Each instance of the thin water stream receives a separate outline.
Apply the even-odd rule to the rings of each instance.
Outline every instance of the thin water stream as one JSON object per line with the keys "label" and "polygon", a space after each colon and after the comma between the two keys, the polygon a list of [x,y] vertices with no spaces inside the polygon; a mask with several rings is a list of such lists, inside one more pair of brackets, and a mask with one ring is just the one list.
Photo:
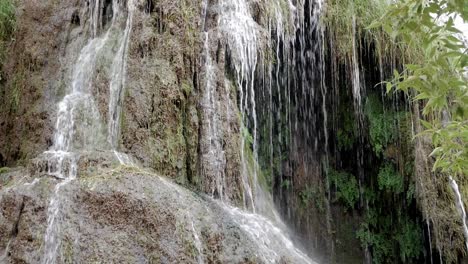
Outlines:
{"label": "thin water stream", "polygon": [[[78,167],[77,162],[82,151],[94,151],[100,149],[111,149],[119,161],[124,164],[134,164],[127,155],[117,152],[118,144],[121,106],[123,98],[123,89],[125,82],[127,52],[132,24],[134,5],[132,0],[127,1],[126,8],[117,0],[112,1],[113,18],[112,23],[104,34],[100,35],[102,28],[102,13],[104,2],[100,0],[95,0],[90,6],[90,24],[92,37],[87,44],[81,51],[73,68],[72,79],[69,92],[58,105],[58,110],[54,136],[54,143],[50,150],[45,152],[43,157],[47,159],[48,173],[61,181],[56,185],[50,200],[47,216],[47,227],[44,242],[44,254],[42,262],[46,264],[56,263],[60,246],[61,220],[61,212],[67,201],[68,195],[65,191],[65,186],[69,185],[76,179]],[[94,84],[93,79],[98,58],[106,49],[113,37],[113,31],[119,30],[115,21],[126,15],[126,26],[120,37],[117,51],[114,56],[110,81],[109,113],[107,143],[105,139],[106,132],[104,128],[102,119],[93,95]]]}
{"label": "thin water stream", "polygon": [[468,228],[466,218],[466,212],[463,201],[457,182],[450,176],[449,179],[450,185],[455,194],[457,211],[458,210],[459,211],[462,222],[463,231],[465,238],[465,244],[468,251]]}

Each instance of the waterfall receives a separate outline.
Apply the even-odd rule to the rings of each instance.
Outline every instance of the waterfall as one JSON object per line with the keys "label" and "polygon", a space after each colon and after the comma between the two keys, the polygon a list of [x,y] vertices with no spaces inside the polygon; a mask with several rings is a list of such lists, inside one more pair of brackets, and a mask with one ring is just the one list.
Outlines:
{"label": "waterfall", "polygon": [[[119,48],[113,60],[110,87],[109,107],[108,128],[108,141],[116,156],[121,164],[131,165],[135,165],[135,164],[128,155],[118,152],[120,133],[120,129],[122,106],[124,98],[126,77],[128,50],[131,33],[133,22],[133,15],[135,7],[133,0],[128,0],[127,5],[127,13],[126,26],[119,44]],[[114,5],[118,4],[114,1]]]}
{"label": "waterfall", "polygon": [[357,118],[359,118],[359,122],[362,122],[362,109],[361,80],[359,64],[358,57],[357,45],[356,34],[357,34],[356,27],[356,19],[353,15],[352,24],[352,59],[351,64],[352,62],[352,92],[354,100],[354,104]]}
{"label": "waterfall", "polygon": [[[50,150],[45,152],[48,163],[49,173],[64,180],[56,185],[49,204],[47,216],[47,227],[44,242],[45,242],[43,264],[56,263],[57,254],[60,244],[59,238],[60,228],[60,209],[63,203],[62,199],[67,199],[62,193],[61,189],[72,182],[76,178],[77,168],[78,150],[91,150],[102,144],[102,132],[99,112],[93,98],[91,93],[92,83],[92,78],[97,56],[104,46],[110,34],[106,34],[101,38],[97,38],[93,39],[83,48],[77,61],[74,67],[72,79],[71,90],[59,104],[54,137],[54,144]],[[68,171],[67,175],[64,171]]]}
{"label": "waterfall", "polygon": [[460,215],[462,222],[463,232],[465,236],[465,244],[468,251],[468,228],[466,220],[466,213],[464,205],[462,198],[457,182],[450,176],[449,179],[450,185],[455,194],[456,202],[456,206],[460,214]]}
{"label": "waterfall", "polygon": [[44,238],[45,242],[43,264],[52,264],[57,262],[57,253],[59,249],[60,245],[59,235],[61,231],[60,218],[61,215],[60,212],[64,202],[67,198],[62,190],[65,186],[71,183],[76,177],[76,160],[74,160],[71,175],[61,182],[56,185],[49,204],[47,214],[47,226],[46,233]]}
{"label": "waterfall", "polygon": [[[260,70],[273,67],[262,67],[262,60],[265,56],[262,47],[268,45],[261,28],[254,20],[250,12],[250,8],[246,0],[220,0],[218,9],[219,13],[217,27],[213,29],[207,29],[204,25],[202,64],[203,87],[201,99],[203,121],[202,128],[207,139],[201,142],[202,171],[207,179],[211,180],[210,187],[211,195],[220,198],[220,205],[242,228],[256,243],[259,248],[261,259],[267,262],[279,261],[278,255],[270,246],[277,245],[294,254],[298,261],[302,263],[313,263],[308,257],[295,247],[287,235],[286,228],[276,210],[270,193],[259,183],[258,144],[258,96],[263,96],[266,91],[260,91],[256,85],[256,75]],[[226,44],[230,57],[231,65],[234,72],[234,84],[239,95],[238,105],[240,112],[241,140],[240,144],[241,164],[241,180],[243,189],[244,207],[252,212],[248,212],[226,205],[224,198],[225,180],[224,169],[226,165],[226,157],[221,143],[224,137],[221,118],[225,114],[229,117],[229,105],[225,110],[219,105],[223,92],[218,86],[223,83],[217,66],[211,54],[211,43],[216,43],[221,40]],[[278,38],[286,38],[284,23],[285,18],[280,11],[280,3],[275,1],[277,5],[275,26],[279,33]],[[209,8],[208,2],[202,2],[202,26]],[[224,83],[228,97],[230,84],[229,80],[225,79]],[[289,10],[295,10],[294,6],[289,2]]]}
{"label": "waterfall", "polygon": [[218,203],[231,217],[252,240],[255,241],[258,247],[258,252],[260,259],[266,263],[282,263],[283,259],[281,258],[282,254],[289,255],[293,259],[287,259],[295,263],[302,263],[313,264],[315,263],[306,255],[299,250],[288,237],[286,233],[270,220],[258,214],[246,212],[234,207],[229,206],[223,203]]}
{"label": "waterfall", "polygon": [[118,50],[113,60],[112,71],[110,78],[109,119],[108,138],[107,142],[99,110],[93,95],[93,79],[98,58],[112,41],[113,32],[118,24],[114,22],[122,13],[119,7],[119,0],[113,0],[112,4],[113,12],[113,21],[104,35],[99,35],[102,25],[101,21],[104,4],[101,0],[96,0],[90,6],[90,14],[91,38],[86,46],[81,51],[72,71],[71,84],[68,93],[58,105],[57,118],[55,125],[55,129],[53,146],[43,154],[47,162],[48,174],[63,180],[56,185],[49,204],[47,216],[47,227],[44,239],[44,254],[42,262],[48,264],[57,262],[57,255],[60,247],[61,219],[61,211],[68,198],[63,188],[76,180],[78,167],[77,163],[81,152],[86,151],[93,151],[111,148],[116,154],[118,160],[122,163],[129,163],[129,158],[124,154],[116,152],[118,142],[121,106],[123,98],[123,87],[125,83],[126,65],[126,59],[134,7],[132,0],[127,1],[128,14],[126,20],[126,27],[120,39]]}
{"label": "waterfall", "polygon": [[221,118],[222,110],[220,104],[220,95],[217,89],[217,76],[216,69],[211,56],[209,46],[210,40],[210,36],[209,32],[204,32],[204,68],[204,89],[201,102],[203,110],[203,116],[205,121],[203,125],[204,134],[208,136],[202,147],[202,169],[205,176],[213,181],[210,185],[210,191],[213,196],[217,195],[222,201],[224,198],[224,192],[226,185],[225,175],[226,159],[222,144],[223,138],[223,133],[221,123],[222,122]]}
{"label": "waterfall", "polygon": [[[249,175],[248,164],[248,158],[246,154],[247,121],[246,114],[253,114],[253,137],[252,141],[255,157],[256,141],[256,130],[257,126],[255,114],[254,80],[258,54],[258,26],[250,14],[249,9],[245,0],[220,0],[220,16],[218,21],[218,25],[227,42],[232,59],[236,74],[237,85],[240,95],[241,129],[242,133],[241,138],[241,148],[242,180],[244,191],[243,195],[245,204],[255,210],[254,195],[254,188],[257,176],[256,169],[253,169],[253,175]],[[249,98],[249,92],[251,97]]]}
{"label": "waterfall", "polygon": [[133,20],[134,5],[132,1],[128,1],[128,16],[123,36],[120,41],[119,48],[113,62],[112,67],[110,90],[109,110],[108,133],[108,140],[112,149],[118,149],[118,141],[120,134],[120,122],[121,118],[122,102],[124,98],[124,87],[126,79],[126,74],[128,50],[129,42]]}

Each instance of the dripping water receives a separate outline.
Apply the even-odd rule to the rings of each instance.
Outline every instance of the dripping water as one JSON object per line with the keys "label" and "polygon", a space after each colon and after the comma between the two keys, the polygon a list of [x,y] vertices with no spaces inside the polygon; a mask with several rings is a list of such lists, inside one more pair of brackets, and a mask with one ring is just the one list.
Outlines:
{"label": "dripping water", "polygon": [[126,57],[132,20],[133,4],[132,0],[127,1],[127,8],[128,12],[126,27],[119,43],[119,47],[113,61],[110,92],[110,113],[108,139],[106,143],[105,133],[98,108],[93,96],[93,79],[97,60],[111,40],[111,31],[115,27],[114,22],[121,13],[118,0],[112,1],[113,19],[112,24],[104,35],[100,36],[101,23],[104,4],[101,0],[96,0],[91,4],[90,14],[91,38],[86,46],[81,51],[73,68],[72,79],[69,92],[58,105],[57,119],[55,124],[54,143],[50,150],[44,153],[44,157],[47,161],[48,174],[62,181],[56,185],[50,200],[47,215],[47,226],[44,241],[44,253],[42,262],[46,264],[56,263],[60,246],[60,242],[62,209],[67,201],[68,196],[64,189],[76,179],[77,175],[80,152],[87,151],[94,151],[111,146],[120,162],[128,162],[128,156],[115,151],[119,129],[122,94],[125,77]]}
{"label": "dripping water", "polygon": [[315,263],[306,255],[294,246],[294,244],[283,230],[277,227],[277,225],[266,218],[258,214],[246,212],[237,208],[222,203],[218,203],[225,212],[229,214],[233,221],[238,224],[245,233],[255,242],[258,247],[258,254],[260,254],[260,258],[266,263],[279,263],[285,261],[280,257],[285,255],[291,258],[292,263],[304,263],[313,264]]}
{"label": "dripping water", "polygon": [[[127,0],[127,13],[126,26],[120,41],[118,50],[113,60],[110,86],[109,110],[108,125],[108,142],[115,155],[121,164],[135,166],[135,163],[127,154],[118,152],[120,133],[120,129],[122,106],[125,93],[127,61],[131,33],[133,22],[133,15],[135,8],[133,0]],[[114,12],[116,12],[115,17],[118,11],[116,7]]]}
{"label": "dripping water", "polygon": [[462,198],[457,182],[450,176],[449,179],[450,185],[455,194],[456,198],[455,203],[456,201],[456,206],[460,215],[462,222],[463,232],[465,236],[465,244],[468,251],[468,228],[466,220],[466,213],[464,205]]}
{"label": "dripping water", "polygon": [[[257,180],[257,169],[255,163],[252,173],[249,178],[248,158],[245,153],[247,145],[246,138],[247,128],[249,127],[247,116],[253,116],[252,133],[253,156],[257,157],[256,151],[257,137],[256,131],[257,127],[255,108],[254,80],[257,63],[258,49],[258,26],[250,14],[247,4],[244,0],[221,0],[220,5],[221,14],[218,21],[218,25],[227,42],[232,57],[236,75],[237,85],[240,95],[241,129],[242,133],[241,138],[241,153],[243,194],[245,206],[255,211],[254,193],[253,189]],[[249,108],[249,94],[251,99]]]}
{"label": "dripping water", "polygon": [[202,163],[202,170],[205,175],[205,177],[213,181],[210,185],[210,191],[213,197],[215,195],[223,201],[226,184],[225,176],[226,158],[222,143],[224,137],[220,120],[222,111],[220,104],[221,99],[217,87],[217,79],[215,66],[212,58],[211,57],[209,45],[210,41],[210,36],[209,32],[204,32],[204,75],[205,81],[203,94],[201,103],[203,110],[204,123],[202,128],[207,136],[207,140],[203,142],[201,155]]}

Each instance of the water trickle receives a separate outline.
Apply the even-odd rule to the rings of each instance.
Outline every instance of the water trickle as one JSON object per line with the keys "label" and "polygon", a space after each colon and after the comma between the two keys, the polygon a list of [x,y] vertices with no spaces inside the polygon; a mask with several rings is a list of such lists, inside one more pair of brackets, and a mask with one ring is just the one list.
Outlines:
{"label": "water trickle", "polygon": [[206,18],[208,10],[208,0],[204,0],[202,3],[202,9],[201,16],[202,20],[201,25],[201,31],[204,32],[205,30]]}
{"label": "water trickle", "polygon": [[7,262],[8,256],[8,252],[9,252],[12,240],[13,239],[10,239],[7,244],[5,248],[5,249],[4,253],[0,256],[0,262],[5,263]]}
{"label": "water trickle", "polygon": [[126,26],[120,41],[117,53],[113,60],[110,87],[108,131],[108,141],[112,149],[116,150],[118,148],[120,133],[120,126],[122,106],[124,98],[124,88],[126,80],[127,59],[129,43],[133,22],[133,15],[135,7],[134,6],[133,1],[128,1],[127,6],[128,15],[127,16]]}
{"label": "water trickle", "polygon": [[49,204],[47,215],[47,227],[44,242],[44,254],[42,262],[46,264],[56,263],[60,245],[61,223],[61,211],[68,198],[64,188],[76,179],[78,167],[77,162],[82,151],[94,151],[100,149],[109,149],[113,150],[118,160],[123,164],[134,164],[127,155],[116,151],[118,142],[121,105],[123,98],[123,87],[125,83],[127,53],[131,29],[134,6],[133,1],[127,1],[127,8],[126,27],[120,37],[117,51],[113,60],[112,71],[110,78],[110,90],[108,131],[106,140],[105,131],[98,108],[93,96],[93,79],[98,58],[105,51],[113,36],[112,31],[116,30],[118,24],[113,22],[123,13],[120,7],[121,3],[117,0],[112,1],[113,19],[112,24],[104,35],[99,35],[102,25],[102,18],[104,3],[100,0],[95,0],[90,6],[90,19],[92,38],[81,51],[73,69],[69,92],[58,105],[58,110],[54,136],[54,143],[50,150],[44,152],[43,156],[47,161],[47,170],[48,174],[62,180],[56,185]]}
{"label": "water trickle", "polygon": [[449,177],[450,185],[456,196],[456,201],[455,199],[457,210],[459,211],[462,222],[463,232],[465,236],[465,244],[468,251],[468,228],[466,220],[466,213],[462,197],[457,183],[451,176]]}
{"label": "water trickle", "polygon": [[[241,138],[241,153],[243,193],[245,205],[255,211],[254,194],[253,189],[257,180],[257,170],[254,168],[250,176],[247,163],[249,162],[245,152],[247,147],[246,136],[248,126],[252,127],[252,143],[254,159],[257,155],[256,151],[257,145],[257,126],[254,81],[258,59],[259,27],[251,15],[247,4],[245,0],[222,0],[220,3],[220,13],[218,25],[222,34],[226,40],[232,58],[236,76],[237,85],[240,95],[240,99],[239,103],[241,115],[241,129],[243,132]],[[251,125],[247,117],[252,117]]]}
{"label": "water trickle", "polygon": [[76,160],[73,160],[70,175],[64,180],[56,185],[53,193],[48,207],[47,218],[47,227],[45,237],[44,257],[43,262],[45,264],[50,264],[57,263],[57,252],[60,246],[60,240],[59,235],[61,231],[60,218],[61,215],[60,212],[64,202],[66,199],[65,194],[62,190],[65,186],[71,183],[76,177]]}
{"label": "water trickle", "polygon": [[305,254],[295,247],[293,243],[285,231],[280,228],[268,219],[258,214],[246,212],[237,208],[229,206],[223,203],[218,203],[231,217],[234,222],[238,224],[241,228],[256,244],[259,256],[266,263],[279,263],[282,261],[281,256],[288,256],[292,263],[307,263],[311,264],[315,263]]}
{"label": "water trickle", "polygon": [[43,264],[56,263],[57,254],[60,244],[59,233],[60,235],[60,209],[65,198],[61,188],[71,183],[76,178],[77,172],[77,163],[78,155],[75,151],[82,150],[91,150],[100,146],[103,138],[102,129],[99,112],[93,98],[91,93],[92,83],[92,78],[95,66],[97,55],[103,48],[108,38],[108,33],[104,37],[92,39],[82,50],[78,59],[74,67],[72,79],[71,90],[59,104],[54,137],[54,144],[50,150],[45,152],[44,156],[47,160],[49,174],[64,180],[56,185],[49,204],[47,216],[47,227],[44,242],[45,242]]}
{"label": "water trickle", "polygon": [[358,57],[356,34],[357,34],[356,27],[356,19],[353,15],[352,24],[353,37],[352,40],[352,78],[352,92],[354,100],[354,104],[357,118],[359,118],[359,122],[362,122],[362,101],[361,88],[362,90],[360,71]]}
{"label": "water trickle", "polygon": [[221,99],[221,95],[217,88],[217,79],[216,68],[210,53],[209,42],[210,44],[210,36],[209,32],[204,32],[204,65],[203,69],[204,73],[204,88],[201,103],[203,110],[203,134],[207,136],[206,140],[202,142],[201,164],[203,173],[207,176],[204,177],[213,181],[209,184],[211,194],[218,197],[223,200],[226,186],[225,174],[226,158],[222,143],[224,135],[221,124],[222,112],[223,110],[220,105]]}
{"label": "water trickle", "polygon": [[432,243],[431,232],[430,223],[429,219],[426,218],[426,223],[428,235],[429,247],[429,253],[430,253],[429,255],[431,264],[433,264],[433,256]]}
{"label": "water trickle", "polygon": [[203,255],[202,244],[197,231],[195,228],[194,223],[195,222],[191,221],[191,227],[194,238],[195,246],[197,250],[198,254],[197,258],[198,264],[204,264]]}

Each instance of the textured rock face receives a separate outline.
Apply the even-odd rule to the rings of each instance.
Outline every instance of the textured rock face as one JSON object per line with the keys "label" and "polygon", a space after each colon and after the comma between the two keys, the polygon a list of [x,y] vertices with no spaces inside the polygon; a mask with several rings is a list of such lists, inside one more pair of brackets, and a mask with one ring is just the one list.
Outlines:
{"label": "textured rock face", "polygon": [[[207,192],[213,192],[214,173],[208,168],[211,160],[203,159],[201,153],[209,153],[210,136],[207,132],[207,116],[203,115],[207,107],[201,100],[207,84],[203,78],[203,37],[201,33],[203,7],[201,1],[151,1],[137,0],[128,53],[127,75],[122,113],[120,144],[123,152],[129,153],[141,161],[143,165],[184,183],[192,184]],[[62,99],[70,85],[73,66],[82,48],[91,37],[90,4],[85,1],[20,1],[17,10],[18,27],[8,51],[1,88],[0,127],[0,166],[14,166],[27,163],[29,159],[36,157],[52,145],[57,103]],[[228,180],[226,190],[227,196],[234,201],[241,199],[238,192],[240,188],[239,123],[235,87],[226,87],[224,73],[224,44],[213,42],[209,51],[220,66],[216,82],[220,95],[215,98],[224,109],[215,113],[221,121],[218,127],[226,136],[218,142],[226,156],[222,170]],[[109,74],[112,61],[105,53],[98,60],[93,78],[93,93],[104,128],[109,109]],[[212,14],[205,27],[216,27],[216,14]],[[108,49],[117,49],[111,41]],[[225,107],[232,109],[226,114]],[[101,28],[106,28],[105,19]]]}
{"label": "textured rock face", "polygon": [[[59,231],[57,237],[59,242],[57,258],[58,263],[86,263],[103,260],[115,263],[199,263],[203,261],[209,263],[262,263],[268,261],[270,257],[284,263],[300,263],[305,260],[289,252],[287,243],[283,244],[281,237],[259,243],[245,227],[249,225],[249,218],[254,216],[226,207],[210,199],[196,194],[152,173],[134,168],[115,167],[104,169],[98,169],[96,173],[81,177],[65,185],[58,194],[60,198],[60,210],[57,225]],[[40,263],[44,254],[44,237],[47,225],[47,207],[54,188],[58,180],[45,175],[39,178],[33,178],[23,168],[6,174],[1,174],[2,184],[0,191],[0,262],[5,263]],[[257,232],[261,232],[262,227],[268,225],[268,221],[260,219]],[[270,256],[272,249],[276,254]]]}
{"label": "textured rock face", "polygon": [[10,165],[26,160],[39,154],[51,144],[54,111],[55,107],[49,107],[63,94],[68,63],[75,55],[74,46],[83,44],[83,31],[86,29],[78,25],[87,21],[72,21],[72,17],[80,15],[80,7],[83,1],[18,1],[17,14],[17,28],[6,55],[0,91],[0,165]]}
{"label": "textured rock face", "polygon": [[198,38],[196,29],[199,19],[200,5],[198,1],[147,1],[147,6],[141,5],[135,17],[129,50],[128,72],[122,124],[122,142],[128,152],[132,153],[146,165],[156,169],[163,174],[177,179],[181,182],[191,181],[196,183],[198,132],[197,93],[197,64]]}

